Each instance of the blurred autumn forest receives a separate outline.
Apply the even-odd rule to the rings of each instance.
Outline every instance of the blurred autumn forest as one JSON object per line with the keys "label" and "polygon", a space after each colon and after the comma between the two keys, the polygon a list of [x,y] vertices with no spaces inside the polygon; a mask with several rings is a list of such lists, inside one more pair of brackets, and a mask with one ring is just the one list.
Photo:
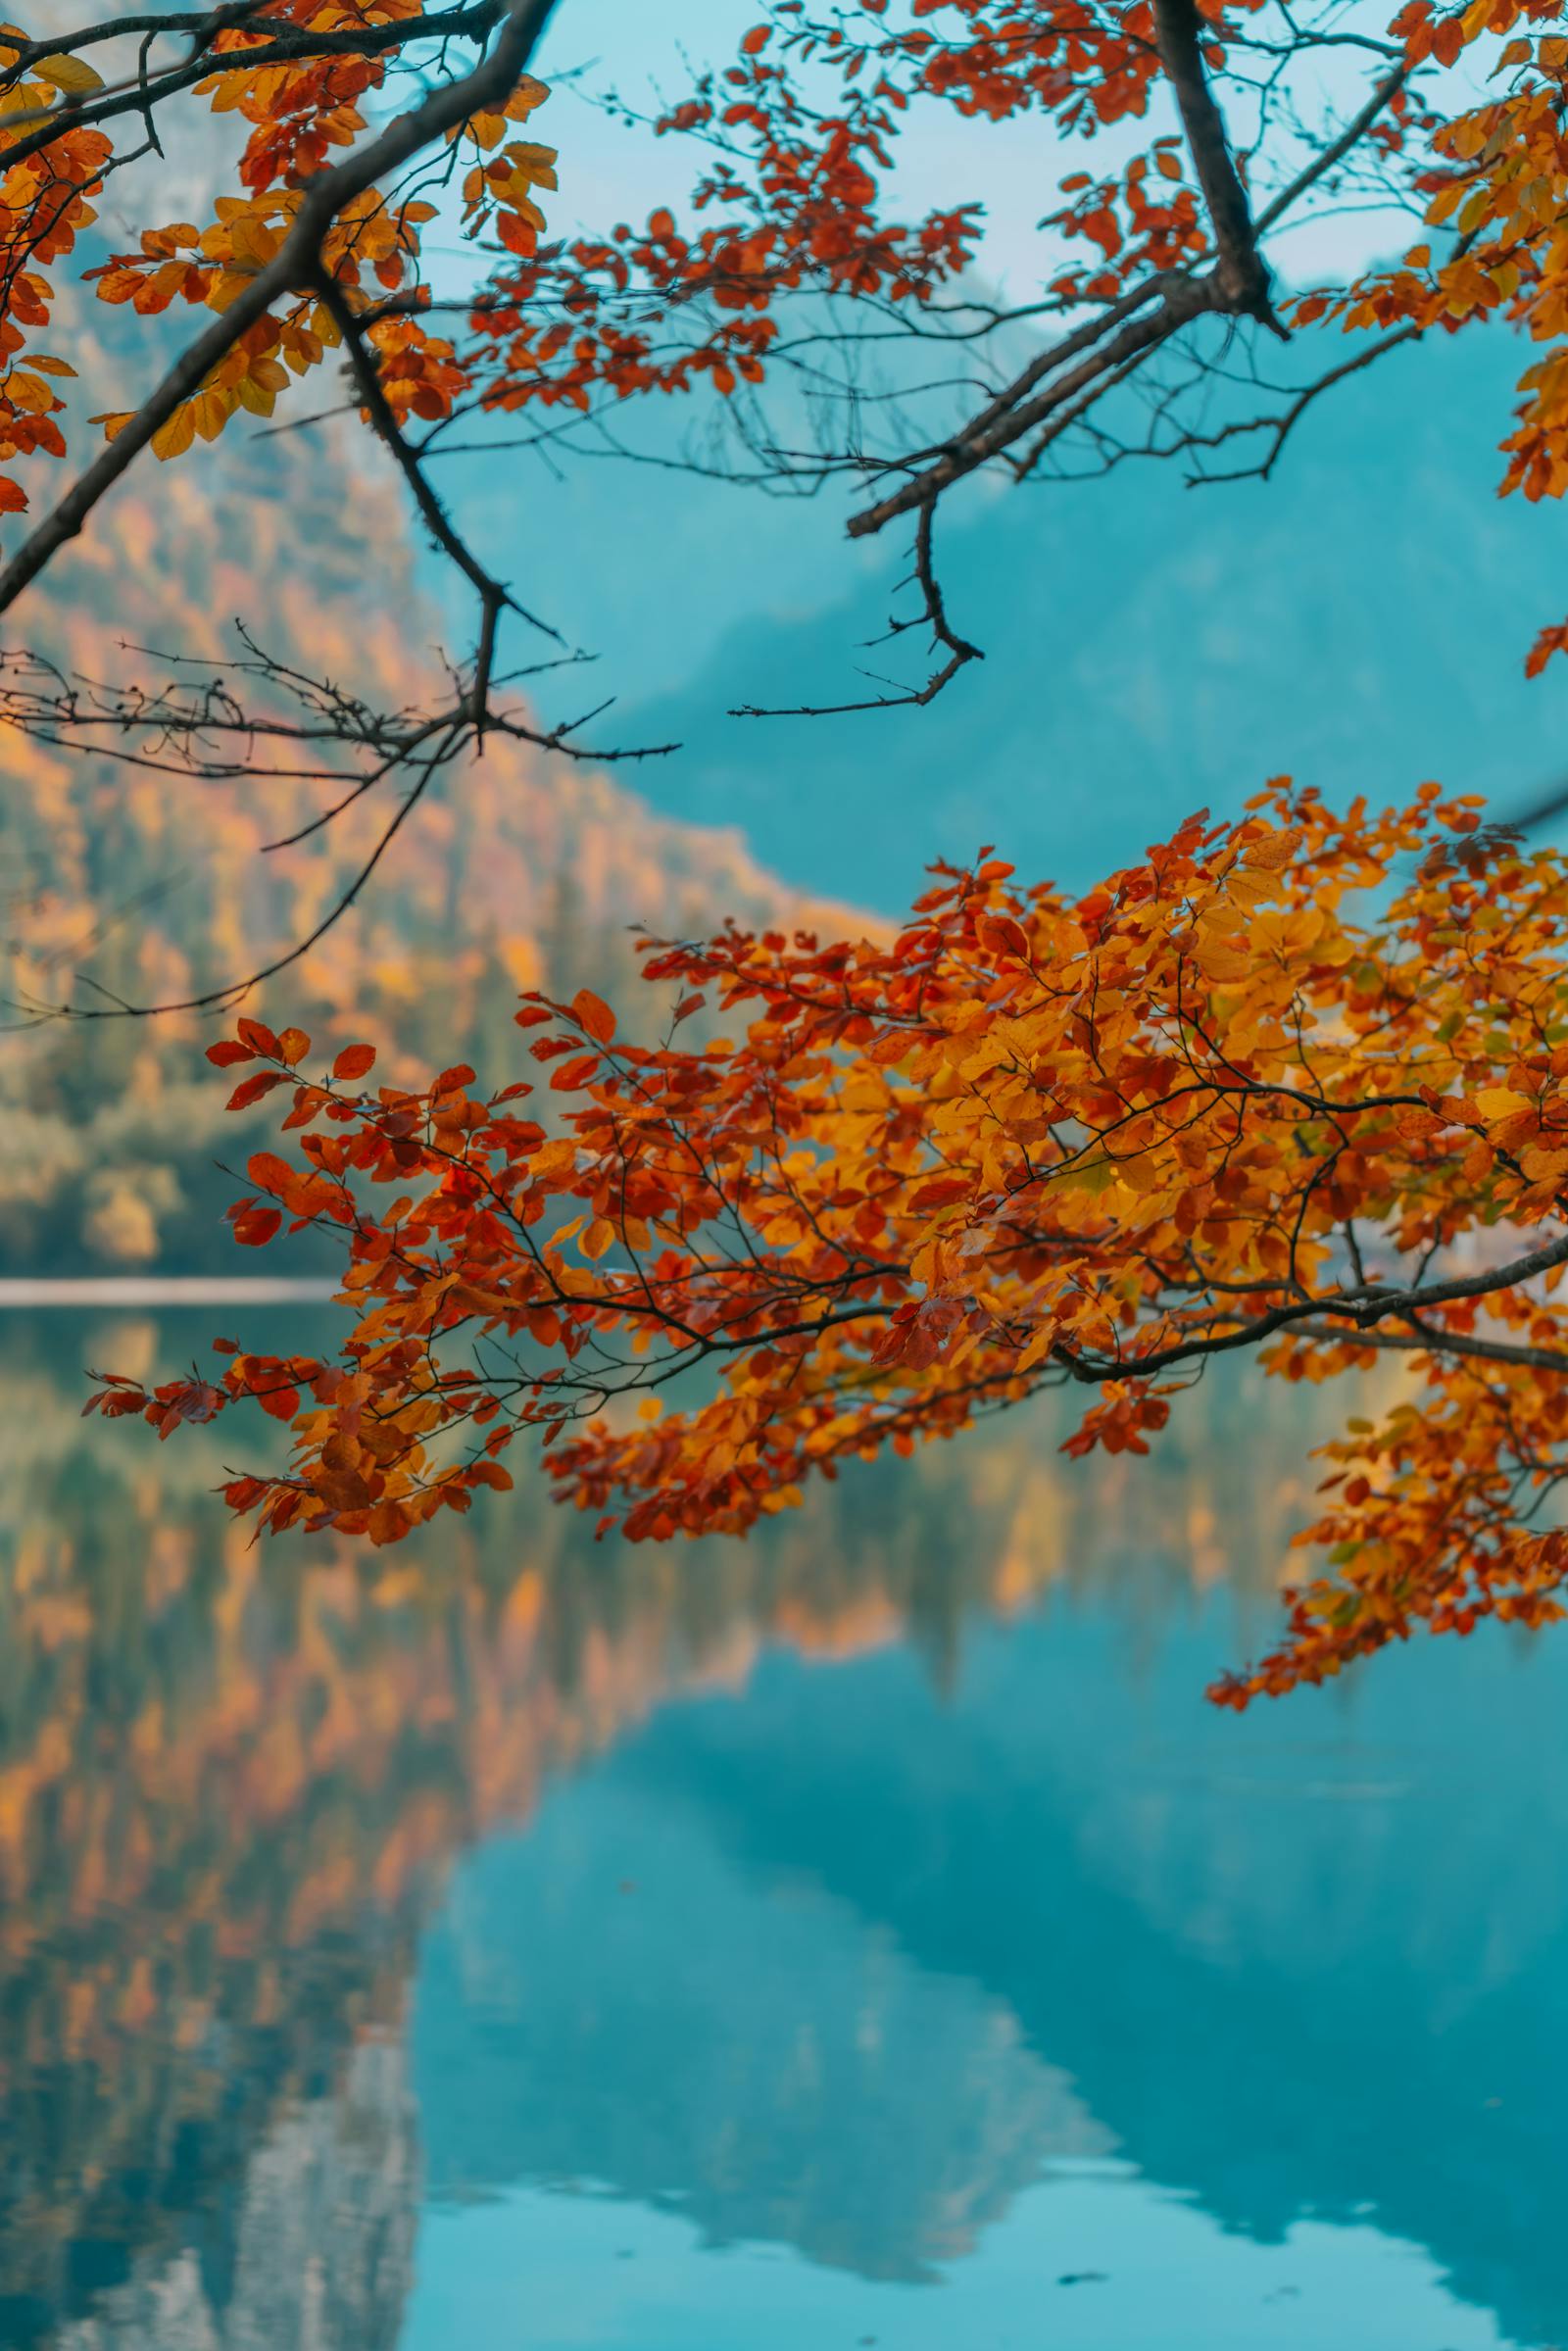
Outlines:
{"label": "blurred autumn forest", "polygon": [[[909,1642],[943,1682],[982,1621],[1094,1594],[1119,1600],[1132,1642],[1234,1573],[1243,1613],[1272,1610],[1269,1569],[1301,1490],[1220,1441],[1235,1399],[1219,1379],[1156,1468],[1102,1456],[1078,1475],[1047,1444],[1023,1449],[999,1430],[814,1494],[757,1543],[712,1545],[702,1560],[596,1547],[580,1519],[545,1508],[533,1485],[431,1547],[371,1568],[345,1545],[294,1557],[253,1545],[211,1491],[223,1463],[218,1431],[153,1453],[97,1445],[79,1418],[74,1347],[56,1326],[24,1326],[0,1383],[0,2334],[21,2345],[161,2272],[200,2211],[218,2210],[206,2273],[220,2309],[266,2289],[246,2269],[259,2153],[276,2131],[307,2129],[316,2099],[343,2100],[350,2114],[335,2193],[370,2233],[305,2245],[362,2327],[381,2295],[401,2307],[418,2135],[398,2071],[416,1944],[465,1850],[536,1813],[553,1784],[618,1745],[675,1696],[742,1685],[770,1648],[832,1666]],[[938,2134],[915,2132],[889,2273],[908,2275],[928,2227],[958,2229],[962,2162]],[[806,2175],[763,2227],[842,2259],[843,2220]],[[1275,1392],[1251,1424],[1271,1462],[1290,1458],[1300,1403]],[[759,2081],[760,2129],[785,2129],[803,2088],[787,2069]],[[116,1329],[122,1360],[180,1346],[177,1321]],[[998,2198],[1017,2180],[1002,2130],[981,2170]],[[328,2155],[298,2146],[288,2176],[305,2181]],[[310,2196],[298,2192],[281,2225],[310,2234]],[[60,2119],[45,2139],[31,2125],[43,2095]],[[919,1506],[896,1506],[892,1483],[911,1479]]]}
{"label": "blurred autumn forest", "polygon": [[[512,1014],[519,987],[626,986],[636,967],[634,924],[676,932],[709,926],[724,909],[762,924],[808,906],[751,859],[738,835],[659,817],[623,784],[503,739],[464,772],[461,796],[427,797],[372,892],[275,991],[325,1039],[359,1034],[367,1022],[394,1042],[394,1074],[461,1056],[499,1066],[513,1049]],[[371,454],[361,471],[349,431],[227,446],[202,473],[174,467],[128,489],[29,607],[29,646],[65,667],[118,680],[136,664],[125,641],[221,661],[234,656],[233,615],[246,612],[276,660],[306,662],[358,691],[397,698],[419,670],[435,671],[439,624],[414,584],[412,547],[398,496]],[[217,785],[135,768],[6,733],[7,811],[0,846],[0,998],[24,1005],[85,961],[101,986],[134,997],[183,996],[249,966],[318,918],[375,829],[351,818],[281,853],[263,847],[318,813],[319,798],[307,783],[240,778]],[[222,1212],[233,1187],[214,1161],[239,1164],[252,1145],[229,1119],[199,1049],[215,1028],[211,1015],[170,1014],[153,1021],[75,1022],[24,1028],[0,1042],[0,1270],[164,1269],[191,1273],[233,1263]]]}

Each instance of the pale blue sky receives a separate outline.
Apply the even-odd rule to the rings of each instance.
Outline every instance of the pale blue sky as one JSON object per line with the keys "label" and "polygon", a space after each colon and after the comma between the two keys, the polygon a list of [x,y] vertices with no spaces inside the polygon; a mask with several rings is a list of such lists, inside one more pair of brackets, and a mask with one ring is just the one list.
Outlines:
{"label": "pale blue sky", "polygon": [[[611,121],[588,96],[612,88],[639,109],[654,109],[656,91],[677,96],[691,79],[681,53],[701,62],[725,60],[759,13],[757,0],[684,0],[679,10],[650,6],[650,0],[563,0],[541,54],[538,71],[555,84],[552,101],[535,122],[536,134],[561,149],[561,190],[546,206],[553,226],[603,228],[620,219],[642,220],[657,203],[678,199],[694,176],[695,151]],[[1052,248],[1034,224],[1054,207],[1061,173],[1080,167],[1092,150],[1048,139],[1036,116],[1000,124],[967,122],[946,106],[932,105],[900,147],[892,185],[910,214],[972,197],[985,203],[989,221],[981,262],[988,274],[1017,299],[1030,299]],[[1304,223],[1275,241],[1275,265],[1295,282],[1353,268],[1410,240],[1404,217],[1384,211]],[[1317,95],[1351,108],[1365,91],[1361,63],[1334,58]],[[1096,159],[1132,150],[1171,125],[1161,117],[1095,141]],[[449,269],[458,259],[455,242],[446,249]]]}

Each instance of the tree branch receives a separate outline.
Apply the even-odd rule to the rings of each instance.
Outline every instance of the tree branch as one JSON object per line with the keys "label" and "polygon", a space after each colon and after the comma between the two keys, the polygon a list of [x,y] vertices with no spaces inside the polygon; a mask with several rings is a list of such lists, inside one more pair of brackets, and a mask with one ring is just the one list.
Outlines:
{"label": "tree branch", "polygon": [[[453,525],[445,508],[405,438],[388,400],[372,353],[343,290],[324,269],[318,269],[316,282],[321,300],[337,327],[372,428],[400,468],[433,540],[472,585],[480,602],[481,619],[471,691],[472,719],[476,743],[482,746],[499,613],[508,607],[527,618],[505,585],[482,566]],[[541,621],[533,624],[560,643],[559,633]]]}
{"label": "tree branch", "polygon": [[1270,299],[1270,274],[1260,256],[1249,200],[1234,161],[1223,118],[1211,92],[1201,53],[1202,23],[1194,0],[1153,0],[1159,58],[1172,88],[1213,232],[1217,257],[1214,275],[1226,311],[1252,317],[1280,332]]}
{"label": "tree branch", "polygon": [[[849,518],[850,537],[872,536],[901,514],[916,511],[1027,435],[1086,410],[1199,316],[1252,317],[1285,339],[1270,298],[1270,272],[1259,252],[1259,240],[1305,191],[1358,143],[1406,79],[1403,65],[1385,77],[1343,130],[1254,218],[1202,60],[1203,22],[1193,0],[1155,0],[1159,54],[1173,90],[1211,225],[1217,259],[1202,277],[1166,271],[1130,290],[1100,315],[1042,352],[948,444],[906,461],[909,475],[900,488]],[[1021,470],[1027,471],[1054,433],[1048,431]]]}
{"label": "tree branch", "polygon": [[[900,515],[920,508],[992,460],[1090,385],[1152,351],[1197,318],[1218,307],[1213,279],[1175,278],[1159,307],[1146,318],[1134,318],[1106,342],[1032,399],[1013,406],[1008,394],[984,412],[992,422],[965,428],[931,465],[913,474],[900,489],[850,518],[847,530],[852,539],[874,534]],[[1108,321],[1096,321],[1101,332]]]}
{"label": "tree branch", "polygon": [[[301,64],[320,56],[369,57],[426,40],[473,39],[489,33],[501,13],[497,0],[480,0],[478,5],[385,24],[307,31],[286,28],[273,38],[243,50],[217,53],[205,45],[180,64],[158,73],[149,80],[142,72],[92,96],[69,96],[59,105],[12,119],[11,129],[27,133],[0,144],[0,164],[10,170],[52,144],[67,129],[95,125],[128,113],[144,113],[216,73],[226,71],[253,72],[273,65]],[[265,0],[255,0],[255,5],[217,14],[206,22],[214,31],[223,29],[256,13]],[[39,55],[60,55],[70,46],[64,41],[31,44]],[[26,69],[21,64],[0,76],[1,88]]]}
{"label": "tree branch", "polygon": [[1404,84],[1408,70],[1403,62],[1375,88],[1363,106],[1345,126],[1344,130],[1261,210],[1254,223],[1255,233],[1260,239],[1303,194],[1359,143],[1383,110]]}
{"label": "tree branch", "polygon": [[139,409],[31,534],[0,574],[0,612],[7,612],[64,545],[78,534],[90,514],[184,401],[195,393],[227,352],[284,292],[316,279],[321,243],[333,220],[347,205],[491,101],[507,95],[524,71],[554,8],[555,0],[510,0],[503,28],[493,50],[463,79],[442,85],[344,163],[310,179],[288,236],[235,301],[198,336]]}

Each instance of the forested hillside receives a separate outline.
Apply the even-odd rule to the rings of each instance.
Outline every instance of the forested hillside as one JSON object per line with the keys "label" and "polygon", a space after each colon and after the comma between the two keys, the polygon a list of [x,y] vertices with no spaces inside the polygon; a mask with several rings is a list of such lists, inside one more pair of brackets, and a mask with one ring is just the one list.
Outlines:
{"label": "forested hillside", "polygon": [[[845,560],[827,503],[770,500],[677,471],[583,460],[554,475],[519,451],[455,461],[440,477],[499,563],[526,517],[553,549],[546,609],[570,631],[612,549],[596,666],[544,687],[554,712],[630,688],[602,725],[615,743],[676,743],[672,755],[606,774],[495,742],[424,807],[359,909],[306,964],[274,984],[268,1007],[323,1035],[372,1027],[414,1065],[465,1055],[504,1068],[514,989],[537,980],[615,994],[636,964],[630,924],[674,931],[779,912],[803,891],[895,911],[933,857],[964,857],[992,838],[1025,871],[1080,882],[1128,858],[1196,805],[1233,808],[1271,772],[1293,770],[1337,802],[1400,793],[1430,773],[1519,807],[1568,764],[1568,683],[1554,671],[1527,682],[1522,658],[1542,615],[1568,599],[1568,554],[1558,510],[1496,500],[1496,428],[1521,353],[1500,330],[1396,354],[1307,414],[1271,479],[1188,490],[1180,465],[1126,462],[1102,479],[977,494],[943,545],[952,611],[987,651],[931,708],[813,719],[736,719],[728,706],[858,693],[858,664],[919,663],[914,646],[863,650],[894,604],[899,560]],[[113,502],[27,614],[26,642],[98,677],[148,668],[124,641],[222,659],[237,651],[230,614],[267,615],[267,650],[393,704],[407,701],[459,622],[422,593],[432,581],[390,480],[349,468],[335,436],[293,432],[211,453],[226,495],[175,465]],[[375,810],[287,854],[262,851],[318,808],[305,785],[211,786],[52,752],[6,733],[0,828],[3,991],[19,1006],[68,994],[74,969],[136,998],[186,994],[249,968],[311,925],[371,837]],[[20,1029],[0,1039],[0,1263],[12,1268],[228,1264],[215,1153],[244,1155],[200,1055],[210,1025],[184,1019]],[[633,485],[646,525],[628,545],[619,525]],[[667,423],[670,451],[711,421]],[[133,610],[116,604],[127,574],[139,583]],[[173,1256],[163,1236],[192,1206]]]}
{"label": "forested hillside", "polygon": [[[225,1090],[202,1057],[219,1016],[30,1022],[30,1006],[71,999],[87,1010],[106,1006],[103,989],[139,1002],[186,997],[251,970],[312,927],[373,840],[383,814],[371,804],[292,850],[266,852],[324,805],[318,784],[251,780],[218,785],[46,748],[7,728],[0,738],[0,987],[12,1025],[0,1040],[0,1267],[17,1271],[233,1265],[220,1214],[235,1186],[212,1164],[218,1151],[237,1166],[250,1145],[223,1112]],[[520,985],[623,987],[636,966],[632,923],[674,932],[710,927],[723,912],[773,920],[798,905],[752,862],[735,832],[700,832],[661,817],[606,773],[493,740],[482,759],[448,774],[415,815],[361,904],[305,961],[270,984],[264,1008],[325,1039],[349,1031],[394,1038],[404,1067],[443,1066],[466,1054],[492,1070],[516,1057],[511,1015]],[[435,664],[438,622],[416,595],[403,512],[390,483],[353,470],[341,440],[294,433],[217,454],[226,493],[174,465],[115,501],[27,612],[27,646],[97,679],[159,672],[134,646],[221,661],[240,651],[229,615],[245,611],[270,654],[399,708]],[[561,705],[587,707],[600,692],[574,676]]]}

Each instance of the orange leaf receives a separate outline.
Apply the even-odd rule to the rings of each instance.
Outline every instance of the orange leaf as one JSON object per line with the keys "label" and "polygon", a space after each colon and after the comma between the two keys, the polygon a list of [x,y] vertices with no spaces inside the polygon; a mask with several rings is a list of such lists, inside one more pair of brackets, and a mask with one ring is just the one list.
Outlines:
{"label": "orange leaf", "polygon": [[579,1025],[599,1044],[608,1045],[614,1037],[616,1025],[613,1013],[601,998],[586,988],[578,990],[572,1001],[571,1010]]}
{"label": "orange leaf", "polygon": [[272,1194],[286,1194],[296,1183],[296,1171],[277,1154],[264,1151],[251,1155],[247,1162],[247,1173],[260,1189]]}
{"label": "orange leaf", "polygon": [[1005,915],[981,915],[975,922],[976,939],[984,950],[995,955],[1005,955],[1027,961],[1030,954],[1028,936],[1017,921]]}
{"label": "orange leaf", "polygon": [[513,1491],[514,1481],[510,1473],[494,1460],[482,1459],[472,1463],[466,1472],[470,1485],[482,1485],[501,1492]]}

